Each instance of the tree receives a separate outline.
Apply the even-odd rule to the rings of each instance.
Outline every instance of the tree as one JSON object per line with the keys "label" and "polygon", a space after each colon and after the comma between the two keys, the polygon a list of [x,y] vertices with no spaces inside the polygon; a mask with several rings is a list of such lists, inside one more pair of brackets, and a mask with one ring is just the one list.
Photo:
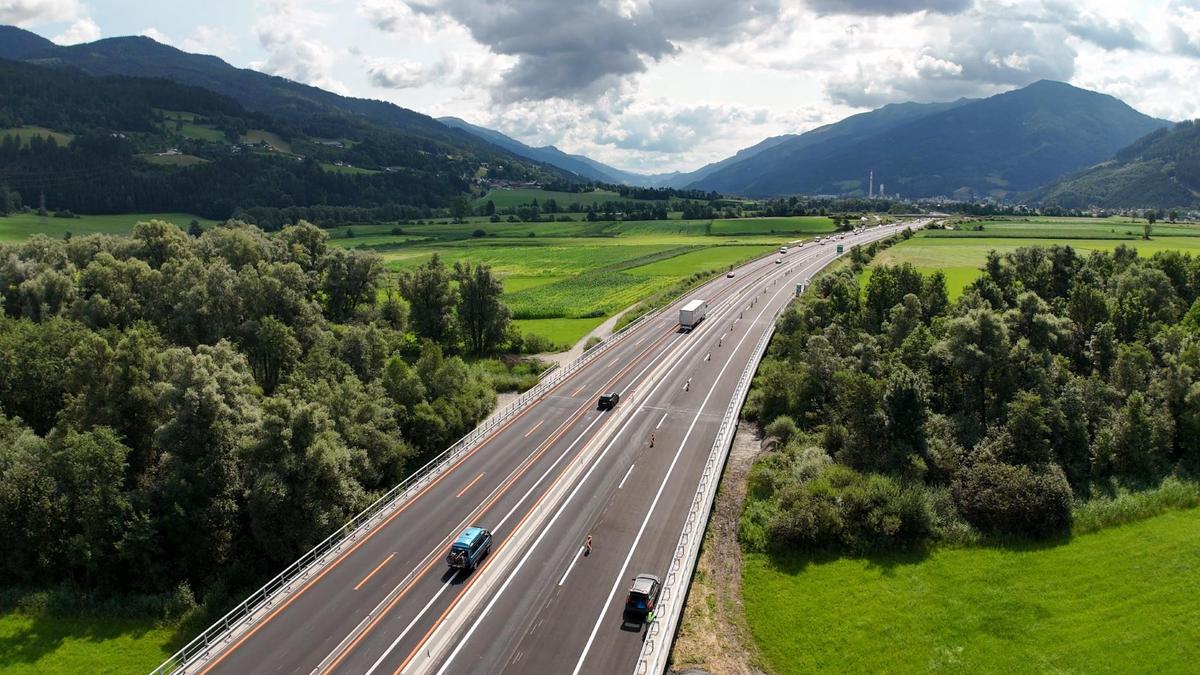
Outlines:
{"label": "tree", "polygon": [[63,526],[57,535],[62,539],[64,560],[73,573],[82,573],[85,585],[95,581],[102,575],[111,581],[116,572],[120,555],[119,544],[124,535],[132,507],[125,485],[129,448],[122,444],[114,431],[105,427],[97,427],[85,432],[70,431],[55,442],[50,458],[50,472],[55,480]]}
{"label": "tree", "polygon": [[198,238],[202,235],[204,231],[197,220],[193,219],[190,223],[187,231],[188,235],[194,238]]}
{"label": "tree", "polygon": [[410,319],[414,332],[419,336],[441,343],[449,341],[453,328],[453,309],[455,298],[451,286],[450,274],[436,252],[427,263],[413,270],[402,273],[398,282],[401,295],[408,301],[410,308]]}
{"label": "tree", "polygon": [[473,267],[469,264],[455,263],[454,277],[458,284],[458,297],[456,307],[457,320],[469,344],[471,351],[478,354],[489,352],[497,346],[503,338],[510,319],[510,311],[500,300],[503,290],[502,284],[492,273],[488,266],[480,264]]}
{"label": "tree", "polygon": [[254,374],[255,379],[267,395],[271,395],[297,362],[301,354],[301,347],[290,328],[272,316],[268,316],[259,321],[249,321],[244,327],[245,336],[242,342],[242,350],[246,355]]}
{"label": "tree", "polygon": [[1047,422],[1047,412],[1039,394],[1028,391],[1021,391],[1008,403],[1006,428],[1011,439],[1011,455],[1002,459],[1014,464],[1038,467],[1048,463],[1051,458],[1050,427]]}
{"label": "tree", "polygon": [[326,296],[326,305],[329,318],[334,321],[344,321],[351,317],[360,305],[374,302],[379,281],[383,271],[381,260],[378,255],[372,252],[336,248],[329,251],[324,258],[325,272],[322,284],[322,289]]}

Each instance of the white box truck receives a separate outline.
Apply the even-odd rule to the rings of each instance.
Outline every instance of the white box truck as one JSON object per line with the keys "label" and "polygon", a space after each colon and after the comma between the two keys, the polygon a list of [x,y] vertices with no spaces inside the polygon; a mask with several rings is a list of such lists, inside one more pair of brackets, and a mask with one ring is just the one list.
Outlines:
{"label": "white box truck", "polygon": [[696,326],[706,316],[707,305],[706,301],[697,299],[689,302],[680,309],[679,322],[683,329],[690,330]]}

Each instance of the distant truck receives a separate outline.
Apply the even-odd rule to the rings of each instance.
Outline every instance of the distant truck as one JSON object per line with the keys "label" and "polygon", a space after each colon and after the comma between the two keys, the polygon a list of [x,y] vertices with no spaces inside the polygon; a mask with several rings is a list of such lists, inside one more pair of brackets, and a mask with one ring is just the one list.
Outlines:
{"label": "distant truck", "polygon": [[708,306],[706,301],[697,299],[691,301],[680,309],[679,322],[684,329],[691,330],[701,321],[705,318]]}

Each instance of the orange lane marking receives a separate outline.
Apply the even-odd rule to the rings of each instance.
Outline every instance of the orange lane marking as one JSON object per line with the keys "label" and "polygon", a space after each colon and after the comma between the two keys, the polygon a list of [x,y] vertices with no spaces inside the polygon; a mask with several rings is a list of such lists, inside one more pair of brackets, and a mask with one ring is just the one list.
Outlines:
{"label": "orange lane marking", "polygon": [[357,591],[365,584],[385,565],[396,555],[394,551],[356,585],[353,590]]}
{"label": "orange lane marking", "polygon": [[459,492],[456,496],[456,498],[460,498],[477,482],[485,475],[485,473],[481,473]]}
{"label": "orange lane marking", "polygon": [[570,394],[570,397],[574,397],[580,393],[586,386],[587,385],[582,385],[579,387],[574,391]]}
{"label": "orange lane marking", "polygon": [[543,419],[538,422],[534,427],[524,434],[524,437],[527,438],[535,432],[543,424],[545,420]]}

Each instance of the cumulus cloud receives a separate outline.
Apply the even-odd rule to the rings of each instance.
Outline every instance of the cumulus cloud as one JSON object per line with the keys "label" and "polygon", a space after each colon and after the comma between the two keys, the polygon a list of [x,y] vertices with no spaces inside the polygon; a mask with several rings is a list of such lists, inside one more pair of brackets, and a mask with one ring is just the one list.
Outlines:
{"label": "cumulus cloud", "polygon": [[348,89],[332,75],[335,56],[333,50],[309,34],[327,21],[322,13],[310,9],[295,0],[274,0],[264,4],[264,9],[255,23],[254,30],[260,44],[268,54],[267,60],[252,63],[251,67],[266,73],[313,85],[339,93],[345,93]]}
{"label": "cumulus cloud", "polygon": [[9,24],[23,26],[73,20],[81,16],[82,10],[78,0],[0,0],[0,24]]}
{"label": "cumulus cloud", "polygon": [[807,5],[819,14],[841,14],[891,16],[921,12],[948,14],[963,12],[972,5],[972,0],[807,0]]}
{"label": "cumulus cloud", "polygon": [[780,11],[779,0],[652,0],[642,3],[601,0],[515,0],[501,6],[487,0],[407,0],[402,6],[377,0],[369,0],[361,8],[376,28],[394,33],[416,21],[451,21],[466,28],[472,38],[495,54],[514,58],[513,63],[504,73],[501,86],[492,93],[499,99],[508,101],[559,98],[592,99],[621,86],[628,77],[645,72],[649,64],[679,52],[679,44],[691,41],[723,45],[765,28]]}
{"label": "cumulus cloud", "polygon": [[1015,21],[993,21],[985,23],[966,20],[950,22],[945,28],[943,41],[930,43],[912,53],[904,54],[890,53],[878,58],[863,57],[849,68],[826,79],[826,91],[832,101],[858,108],[873,107],[887,103],[909,100],[927,102],[988,95],[1044,79],[1068,81],[1074,73],[1076,52],[1066,41],[1067,33],[1062,27]]}
{"label": "cumulus cloud", "polygon": [[93,20],[87,17],[82,17],[71,23],[65,31],[51,38],[53,42],[62,45],[71,45],[94,41],[101,37],[101,29]]}
{"label": "cumulus cloud", "polygon": [[1171,46],[1176,53],[1190,57],[1200,58],[1200,3],[1195,0],[1173,0],[1167,4],[1168,26],[1168,33]]}
{"label": "cumulus cloud", "polygon": [[446,55],[431,63],[425,63],[400,59],[367,59],[367,79],[373,86],[391,89],[406,89],[437,85],[463,87],[474,85],[485,86],[498,80],[498,73],[486,63],[469,61],[453,55]]}

